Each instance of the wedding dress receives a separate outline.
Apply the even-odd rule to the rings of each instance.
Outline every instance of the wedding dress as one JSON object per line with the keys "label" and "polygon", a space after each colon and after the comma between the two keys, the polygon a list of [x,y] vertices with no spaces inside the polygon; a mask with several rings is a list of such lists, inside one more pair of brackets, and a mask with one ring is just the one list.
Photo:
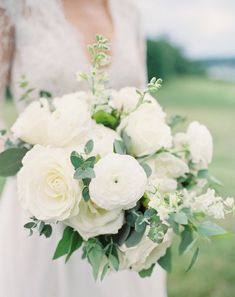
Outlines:
{"label": "wedding dress", "polygon": [[[62,229],[55,225],[51,239],[41,238],[36,234],[29,238],[23,226],[28,220],[28,216],[20,207],[17,201],[17,192],[15,179],[11,178],[7,183],[0,201],[0,297],[73,297],[77,296],[88,297],[166,297],[165,272],[157,266],[151,278],[141,279],[136,272],[127,271],[116,273],[112,273],[102,282],[93,282],[90,266],[82,260],[80,252],[75,253],[66,265],[63,258],[55,261],[51,260],[57,243],[61,236]],[[65,18],[61,0],[6,0],[2,4],[0,0],[0,6],[5,8],[15,30],[15,43],[13,59],[11,65],[11,73],[10,86],[15,99],[18,110],[22,110],[23,106],[17,100],[21,93],[18,82],[22,74],[26,75],[31,86],[48,91],[57,96],[84,88],[76,81],[75,75],[78,70],[89,71],[89,63],[82,38],[78,31]],[[138,13],[129,0],[110,0],[109,5],[115,29],[115,36],[112,42],[112,57],[111,64],[108,70],[111,80],[110,86],[117,88],[129,85],[140,87],[144,85],[146,77],[144,43],[140,32]],[[0,44],[0,62],[3,50],[9,40],[6,32],[0,32],[1,39]],[[2,62],[0,66],[0,81],[4,82],[4,77],[10,65]],[[7,26],[3,25],[3,16],[0,20],[0,31],[7,30]]]}

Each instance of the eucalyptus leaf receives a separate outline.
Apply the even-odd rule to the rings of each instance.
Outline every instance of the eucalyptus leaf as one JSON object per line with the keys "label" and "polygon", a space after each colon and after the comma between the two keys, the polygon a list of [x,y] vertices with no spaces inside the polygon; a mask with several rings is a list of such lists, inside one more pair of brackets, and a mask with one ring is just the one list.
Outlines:
{"label": "eucalyptus leaf", "polygon": [[119,270],[119,261],[118,257],[117,257],[112,254],[110,254],[109,257],[109,259],[111,263],[113,268],[117,271]]}
{"label": "eucalyptus leaf", "polygon": [[7,177],[16,175],[22,166],[22,160],[28,150],[25,148],[12,148],[5,151],[0,154],[0,176]]}
{"label": "eucalyptus leaf", "polygon": [[131,229],[131,228],[128,224],[124,224],[120,230],[119,230],[117,234],[114,234],[112,238],[113,238],[113,241],[117,243],[119,246],[123,245],[126,240],[128,237],[130,233]]}
{"label": "eucalyptus leaf", "polygon": [[141,240],[142,239],[145,232],[145,230],[141,231],[143,232],[138,232],[134,230],[134,231],[131,232],[129,236],[125,242],[126,246],[129,248],[137,245]]}
{"label": "eucalyptus leaf", "polygon": [[92,139],[90,140],[85,144],[84,151],[86,155],[89,155],[92,151],[94,147],[94,142]]}
{"label": "eucalyptus leaf", "polygon": [[95,174],[93,169],[89,167],[87,168],[79,167],[76,171],[74,175],[74,178],[77,179],[91,179],[95,177]]}
{"label": "eucalyptus leaf", "polygon": [[115,153],[124,155],[126,154],[126,150],[125,146],[123,142],[119,140],[115,140],[113,145],[114,149],[114,151]]}
{"label": "eucalyptus leaf", "polygon": [[187,225],[188,223],[188,219],[187,215],[183,212],[178,212],[180,213],[175,213],[174,216],[174,221],[179,224],[182,225]]}
{"label": "eucalyptus leaf", "polygon": [[70,158],[71,162],[74,167],[75,170],[81,166],[82,166],[82,165],[84,162],[84,160],[82,156],[80,155],[75,151],[74,150],[71,154]]}
{"label": "eucalyptus leaf", "polygon": [[140,163],[140,164],[144,170],[146,174],[147,177],[150,177],[152,173],[152,170],[150,166],[146,163]]}
{"label": "eucalyptus leaf", "polygon": [[82,193],[83,198],[86,202],[90,200],[89,188],[88,187],[84,187]]}

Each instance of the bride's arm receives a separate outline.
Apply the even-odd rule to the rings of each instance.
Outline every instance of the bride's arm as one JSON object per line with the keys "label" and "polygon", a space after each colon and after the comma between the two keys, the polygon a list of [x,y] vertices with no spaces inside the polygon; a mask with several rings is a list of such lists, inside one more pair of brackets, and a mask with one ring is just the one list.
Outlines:
{"label": "bride's arm", "polygon": [[[8,85],[10,77],[10,70],[11,60],[13,48],[13,28],[12,28],[10,20],[6,12],[7,11],[0,7],[0,128],[1,130],[4,126],[4,125],[2,117],[2,107],[6,86]],[[1,141],[0,139],[0,152],[1,150]]]}

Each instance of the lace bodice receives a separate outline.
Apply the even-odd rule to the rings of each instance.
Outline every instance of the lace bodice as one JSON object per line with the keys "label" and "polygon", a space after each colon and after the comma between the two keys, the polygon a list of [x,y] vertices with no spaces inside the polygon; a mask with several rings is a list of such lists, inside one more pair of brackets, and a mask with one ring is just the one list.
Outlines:
{"label": "lace bodice", "polygon": [[[41,89],[47,90],[56,96],[60,95],[64,93],[78,90],[84,87],[77,82],[75,78],[76,71],[88,71],[90,66],[87,55],[84,51],[84,46],[82,37],[76,28],[65,18],[62,0],[42,0],[38,1],[32,0],[0,0],[0,7],[4,7],[15,30],[14,46],[14,53],[12,61],[2,59],[3,52],[9,42],[9,26],[3,25],[4,17],[1,17],[1,35],[4,35],[4,39],[0,41],[0,64],[1,62],[0,75],[1,81],[7,81],[3,79],[11,66],[10,86],[15,99],[19,98],[21,91],[17,83],[22,75],[26,75],[31,85]],[[145,82],[146,77],[145,64],[144,42],[141,34],[138,14],[131,0],[110,0],[109,3],[110,12],[113,20],[115,33],[112,45],[112,56],[111,63],[108,70],[110,77],[110,87],[118,88],[129,85],[141,87]]]}

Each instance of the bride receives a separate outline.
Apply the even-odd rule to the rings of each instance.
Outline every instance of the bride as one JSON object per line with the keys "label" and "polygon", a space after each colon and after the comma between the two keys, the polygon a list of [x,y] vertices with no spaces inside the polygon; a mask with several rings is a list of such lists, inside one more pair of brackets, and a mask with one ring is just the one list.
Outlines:
{"label": "bride", "polygon": [[[140,87],[144,85],[146,78],[144,40],[141,34],[140,21],[135,5],[129,0],[40,0],[0,0],[0,97],[2,98],[5,87],[9,85],[14,96],[18,110],[22,110],[23,106],[17,99],[21,94],[18,82],[22,74],[26,75],[31,85],[50,92],[55,96],[75,91],[83,87],[75,79],[75,74],[78,70],[89,71],[90,62],[86,50],[86,45],[93,42],[96,33],[102,34],[111,41],[111,63],[108,69],[112,84],[110,87],[120,88],[129,85]],[[29,216],[18,206],[15,180],[11,179],[7,183],[0,201],[0,296],[7,297],[74,297],[80,295],[86,297],[134,297],[153,296],[162,297],[166,296],[165,273],[160,267],[156,267],[153,276],[147,279],[140,279],[136,273],[128,271],[111,274],[101,283],[93,281],[89,265],[82,260],[79,253],[75,254],[69,263],[65,265],[63,259],[52,262],[52,257],[56,244],[61,236],[61,230],[54,228],[53,237],[48,240],[37,237],[28,238],[23,226]]]}

